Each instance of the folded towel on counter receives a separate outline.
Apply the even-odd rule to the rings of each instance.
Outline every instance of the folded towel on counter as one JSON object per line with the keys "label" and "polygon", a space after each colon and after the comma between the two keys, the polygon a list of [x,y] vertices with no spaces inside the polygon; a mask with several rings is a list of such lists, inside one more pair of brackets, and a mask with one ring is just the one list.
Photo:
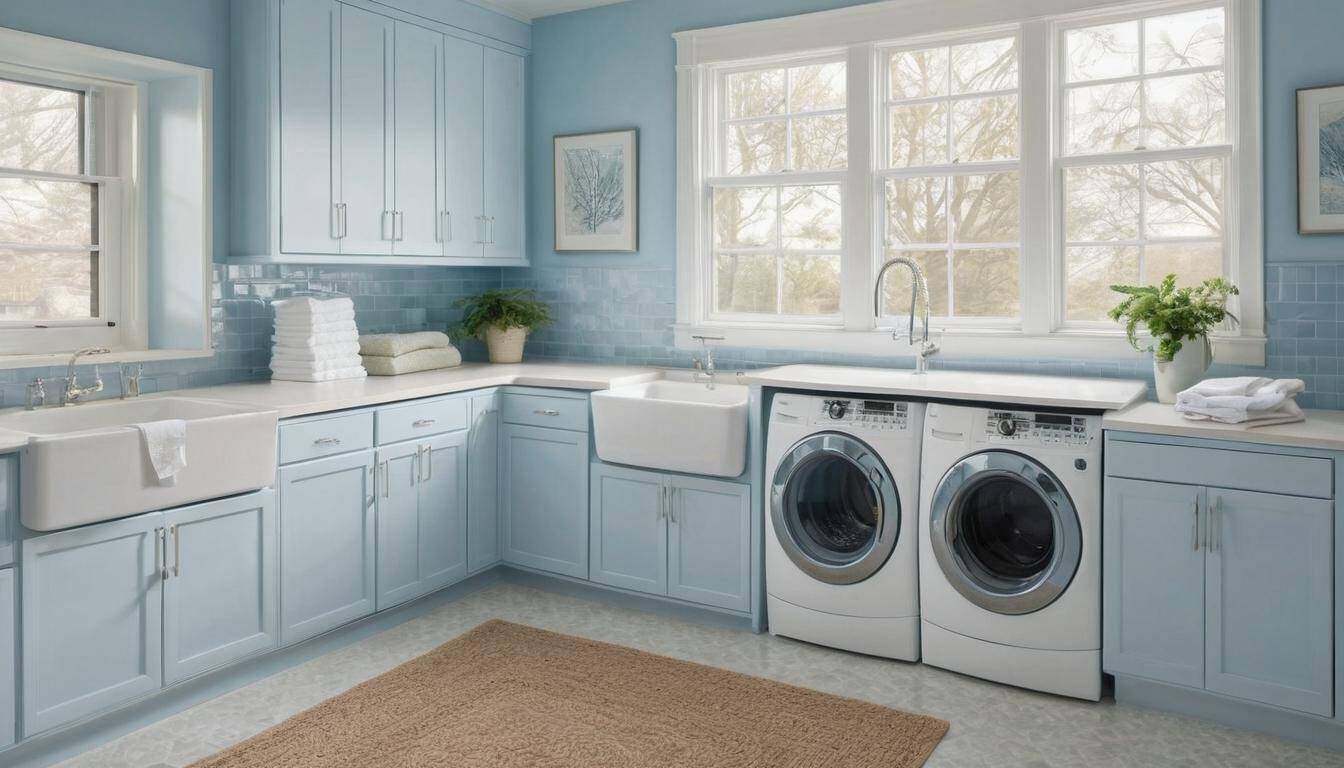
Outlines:
{"label": "folded towel on counter", "polygon": [[350,332],[325,332],[308,334],[296,333],[275,333],[271,338],[272,344],[293,348],[307,348],[314,349],[329,345],[353,343],[357,345],[357,336]]}
{"label": "folded towel on counter", "polygon": [[273,346],[272,360],[281,359],[288,361],[300,362],[329,359],[333,357],[359,355],[359,342],[339,342],[329,344],[319,344],[314,346],[277,344]]}
{"label": "folded towel on counter", "polygon": [[140,432],[149,459],[161,486],[171,486],[175,484],[177,474],[187,466],[186,449],[186,421],[181,419],[170,419],[137,424],[135,426]]}
{"label": "folded towel on counter", "polygon": [[1245,376],[1247,377],[1216,378],[1204,380],[1185,390],[1181,394],[1189,393],[1190,396],[1249,396],[1261,388],[1273,382],[1270,378]]}
{"label": "folded towel on counter", "polygon": [[327,299],[320,299],[312,297],[294,297],[270,302],[276,317],[297,318],[310,318],[344,314],[348,312],[353,315],[354,307],[352,299],[348,297],[342,297]]}
{"label": "folded towel on counter", "polygon": [[354,318],[347,318],[338,320],[314,322],[290,322],[277,319],[274,325],[274,329],[277,334],[328,333],[343,332],[358,335],[358,330]]}
{"label": "folded towel on counter", "polygon": [[370,375],[381,376],[391,376],[459,366],[462,360],[460,352],[453,346],[436,348],[422,349],[395,356],[361,355],[364,367]]}
{"label": "folded towel on counter", "polygon": [[361,335],[359,339],[360,353],[364,355],[393,357],[424,349],[446,348],[450,346],[450,339],[445,333],[434,331],[413,332],[415,333]]}
{"label": "folded towel on counter", "polygon": [[1289,399],[1277,408],[1270,411],[1256,412],[1243,421],[1233,422],[1211,416],[1186,411],[1182,414],[1185,419],[1193,421],[1215,421],[1221,423],[1230,423],[1246,428],[1250,428],[1280,424],[1301,422],[1306,420],[1305,414],[1293,399]]}
{"label": "folded towel on counter", "polygon": [[352,368],[337,369],[315,372],[298,371],[285,369],[273,370],[271,379],[306,382],[322,382],[346,379],[364,378],[367,374],[366,370],[361,366]]}
{"label": "folded towel on counter", "polygon": [[[1299,420],[1300,410],[1292,398],[1305,389],[1305,383],[1299,379],[1262,380],[1240,384],[1215,379],[1203,382],[1177,394],[1175,410],[1194,420],[1211,420],[1233,424],[1267,421],[1272,418],[1276,424]],[[1205,392],[1243,391],[1247,394],[1205,394]]]}
{"label": "folded towel on counter", "polygon": [[326,359],[304,361],[288,360],[273,353],[270,366],[273,371],[277,369],[294,372],[317,372],[329,370],[353,368],[361,365],[361,359],[357,354],[336,356]]}

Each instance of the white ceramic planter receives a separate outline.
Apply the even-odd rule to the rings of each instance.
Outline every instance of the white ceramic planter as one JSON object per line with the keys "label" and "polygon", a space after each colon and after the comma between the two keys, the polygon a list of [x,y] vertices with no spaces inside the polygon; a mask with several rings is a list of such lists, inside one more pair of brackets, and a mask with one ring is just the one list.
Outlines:
{"label": "white ceramic planter", "polygon": [[1166,404],[1174,403],[1179,392],[1192,386],[1201,380],[1212,361],[1209,343],[1205,336],[1184,339],[1182,346],[1171,361],[1161,361],[1154,358],[1154,369],[1156,388],[1159,402]]}
{"label": "white ceramic planter", "polygon": [[493,363],[517,363],[522,361],[525,342],[529,329],[520,327],[501,329],[493,325],[486,327],[485,332],[489,361]]}

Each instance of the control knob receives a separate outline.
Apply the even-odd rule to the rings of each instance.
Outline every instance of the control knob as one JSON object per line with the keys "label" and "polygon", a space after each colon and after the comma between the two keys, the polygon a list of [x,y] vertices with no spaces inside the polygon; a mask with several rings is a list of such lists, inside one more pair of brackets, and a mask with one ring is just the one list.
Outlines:
{"label": "control knob", "polygon": [[827,413],[831,419],[836,420],[843,419],[847,412],[848,405],[845,401],[835,400],[827,403],[826,409]]}
{"label": "control knob", "polygon": [[1013,436],[1016,432],[1016,425],[1013,419],[1000,419],[997,425],[997,431],[1004,436]]}

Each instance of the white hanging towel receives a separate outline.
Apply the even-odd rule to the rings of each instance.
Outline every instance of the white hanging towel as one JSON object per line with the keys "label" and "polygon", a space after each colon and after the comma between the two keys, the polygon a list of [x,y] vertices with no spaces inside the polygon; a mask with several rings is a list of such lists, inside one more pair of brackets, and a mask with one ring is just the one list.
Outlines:
{"label": "white hanging towel", "polygon": [[137,424],[136,428],[140,431],[147,454],[157,476],[159,484],[163,486],[171,486],[175,484],[177,474],[187,466],[186,447],[186,421],[179,419],[170,419]]}

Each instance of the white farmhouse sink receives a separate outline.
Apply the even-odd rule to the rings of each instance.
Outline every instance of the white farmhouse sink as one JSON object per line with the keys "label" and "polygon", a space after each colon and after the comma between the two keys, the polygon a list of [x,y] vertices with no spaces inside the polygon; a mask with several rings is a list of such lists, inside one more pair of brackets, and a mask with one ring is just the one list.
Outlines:
{"label": "white farmhouse sink", "polygon": [[[21,520],[30,530],[51,531],[234,494],[272,485],[275,477],[277,412],[209,400],[179,397],[151,397],[143,399],[107,402],[0,415],[0,428],[27,435],[29,441],[21,450]],[[170,487],[159,484],[135,424],[168,419],[186,420],[187,464]]]}
{"label": "white farmhouse sink", "polygon": [[697,474],[730,477],[740,476],[745,466],[748,428],[748,387],[735,384],[718,384],[712,390],[702,383],[666,380],[618,387],[593,393],[592,401],[596,449],[600,458],[608,462]]}

